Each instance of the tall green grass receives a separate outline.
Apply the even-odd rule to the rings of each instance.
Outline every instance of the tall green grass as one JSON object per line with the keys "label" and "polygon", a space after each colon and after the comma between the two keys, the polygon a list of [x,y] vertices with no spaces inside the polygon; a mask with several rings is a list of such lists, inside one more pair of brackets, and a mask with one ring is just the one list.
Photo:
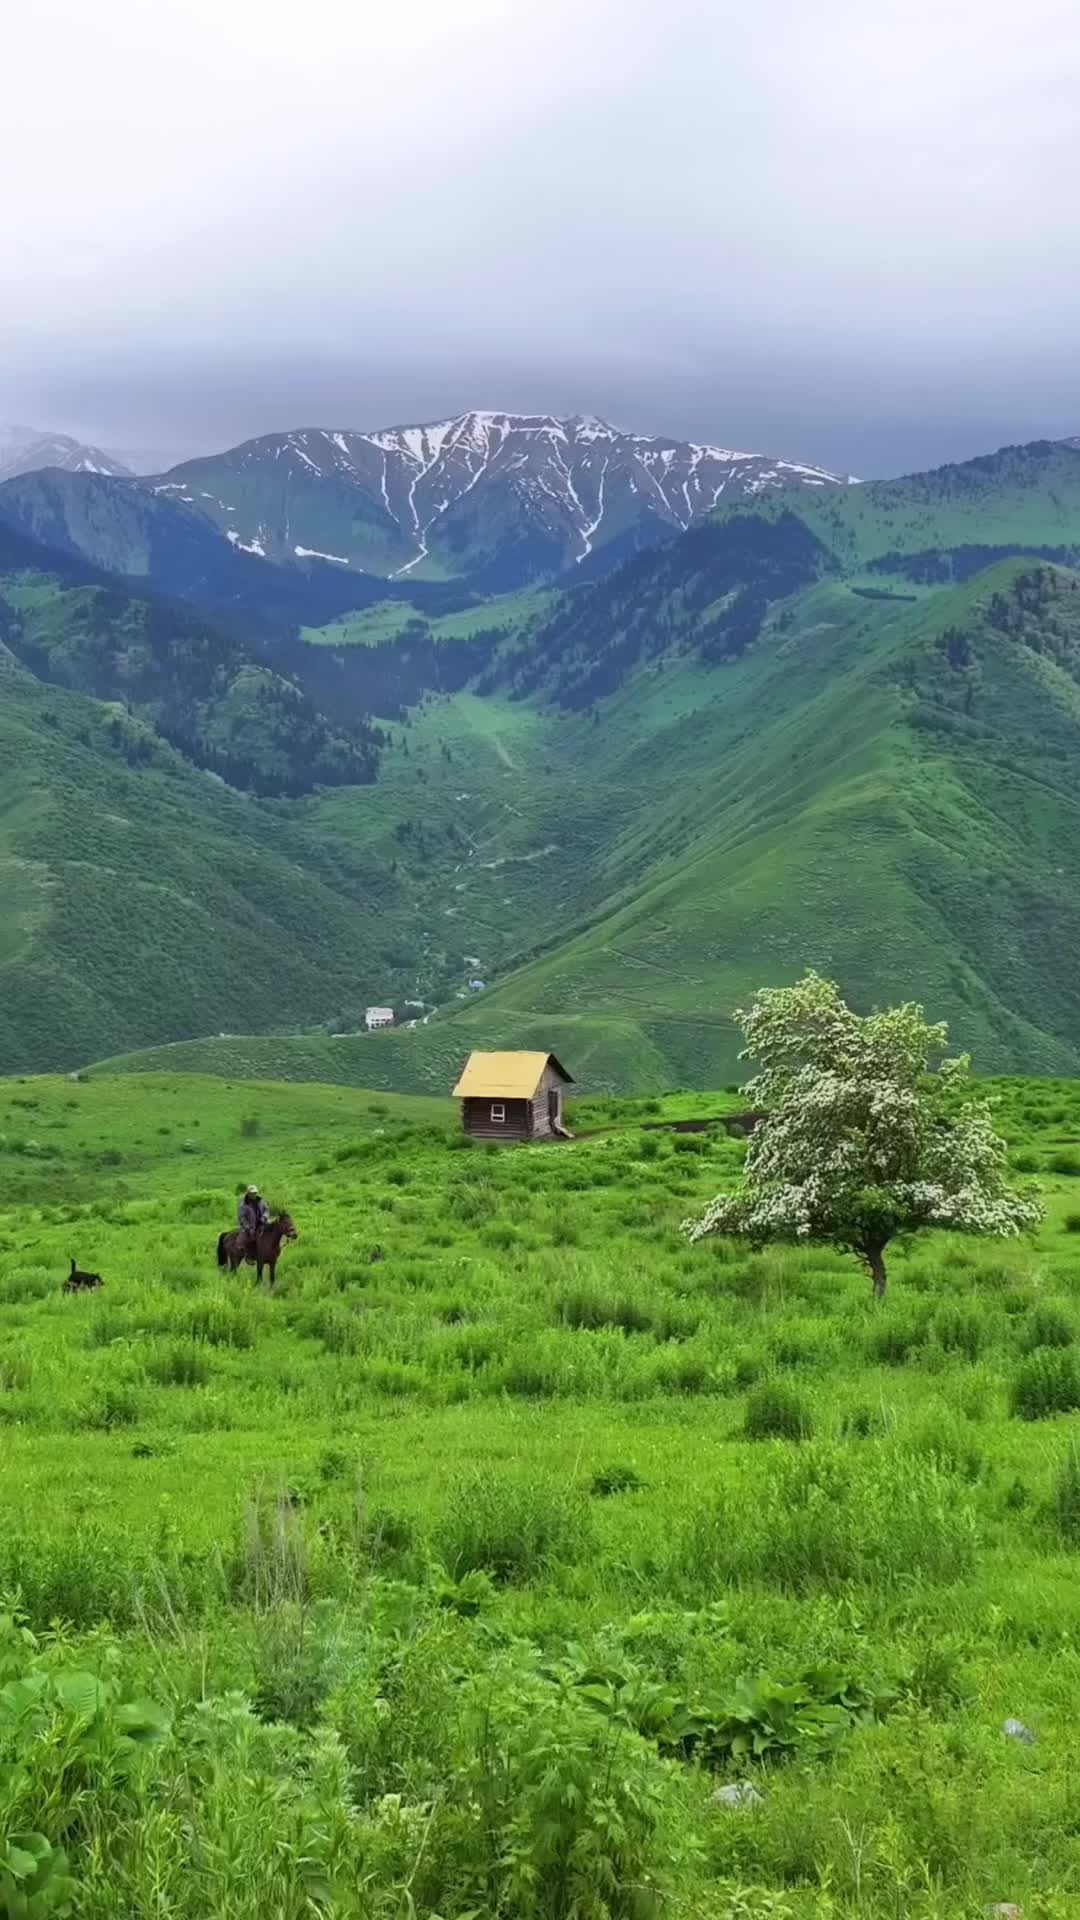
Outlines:
{"label": "tall green grass", "polygon": [[[1066,1920],[1073,1876],[1071,1644],[1080,1642],[1075,1367],[1080,1245],[1069,1227],[1071,1176],[1050,1167],[1059,1139],[1080,1128],[1080,1086],[1017,1080],[994,1089],[1013,1154],[1032,1154],[1048,1217],[1036,1243],[1002,1247],[931,1235],[898,1254],[888,1301],[874,1305],[858,1268],[820,1248],[687,1247],[677,1224],[740,1171],[740,1145],[708,1132],[692,1154],[643,1122],[687,1113],[686,1100],[581,1106],[576,1143],[537,1150],[459,1148],[451,1111],[333,1088],[132,1078],[0,1083],[0,1137],[31,1125],[46,1153],[0,1152],[0,1880],[44,1914],[279,1915],[603,1917],[792,1915],[792,1920],[974,1914],[1000,1898]],[[298,1221],[273,1292],[217,1270],[215,1239],[252,1171]],[[62,1295],[69,1250],[105,1275],[99,1295]],[[762,1800],[732,1808],[713,1794],[746,1776]],[[1006,1717],[1035,1730],[1034,1748],[1003,1736]]]}

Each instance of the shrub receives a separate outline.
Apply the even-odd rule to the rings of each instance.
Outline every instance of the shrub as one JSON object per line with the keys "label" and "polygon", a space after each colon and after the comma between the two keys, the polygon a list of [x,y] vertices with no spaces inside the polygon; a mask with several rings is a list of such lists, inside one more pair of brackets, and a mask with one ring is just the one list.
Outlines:
{"label": "shrub", "polygon": [[586,1290],[576,1289],[565,1294],[556,1302],[556,1318],[558,1322],[578,1330],[595,1331],[605,1327],[618,1327],[628,1333],[639,1333],[651,1331],[654,1320],[649,1310],[628,1299],[610,1301]]}
{"label": "shrub", "polygon": [[319,1339],[325,1351],[342,1354],[354,1354],[360,1349],[362,1342],[361,1324],[356,1315],[343,1305],[331,1300],[318,1303],[311,1313],[304,1330],[310,1337]]}
{"label": "shrub", "polygon": [[193,1341],[176,1343],[163,1353],[151,1356],[147,1364],[147,1374],[160,1386],[174,1385],[192,1387],[205,1385],[211,1377],[211,1365],[204,1351]]}
{"label": "shrub", "polygon": [[912,1450],[931,1458],[947,1471],[957,1474],[966,1481],[973,1482],[979,1478],[983,1464],[981,1451],[972,1438],[969,1426],[957,1417],[950,1408],[938,1406],[927,1413],[916,1426],[908,1442]]}
{"label": "shrub", "polygon": [[459,1478],[452,1488],[446,1515],[436,1534],[440,1558],[454,1580],[473,1569],[485,1571],[502,1584],[523,1581],[538,1574],[545,1564],[555,1561],[572,1561],[584,1558],[591,1540],[591,1523],[582,1497],[564,1486],[537,1478],[525,1483],[507,1480],[485,1469]]}
{"label": "shrub", "polygon": [[735,1387],[741,1390],[754,1386],[761,1377],[764,1367],[764,1360],[758,1352],[744,1350],[736,1360],[732,1377]]}
{"label": "shrub", "polygon": [[753,1476],[721,1485],[713,1505],[694,1512],[673,1549],[671,1572],[693,1595],[712,1594],[720,1583],[767,1583],[798,1592],[819,1584],[839,1590],[873,1564],[877,1584],[908,1584],[914,1577],[948,1581],[971,1568],[978,1537],[970,1491],[939,1461],[871,1439],[859,1452],[814,1440],[795,1450],[777,1450]]}
{"label": "shrub", "polygon": [[1053,1495],[1053,1515],[1058,1532],[1064,1540],[1073,1545],[1080,1544],[1080,1453],[1074,1441],[1059,1467],[1055,1480]]}
{"label": "shrub", "polygon": [[122,1384],[106,1384],[98,1392],[77,1418],[77,1424],[88,1428],[109,1431],[119,1427],[136,1424],[140,1416],[140,1405],[137,1397],[132,1389]]}
{"label": "shrub", "polygon": [[814,1430],[813,1417],[805,1402],[795,1389],[780,1381],[764,1381],[747,1398],[743,1429],[746,1436],[751,1439],[778,1438],[801,1440],[809,1438]]}
{"label": "shrub", "polygon": [[227,1194],[213,1189],[201,1188],[192,1190],[181,1196],[177,1206],[178,1215],[187,1219],[208,1222],[213,1222],[224,1215],[225,1219],[231,1211],[230,1198]]}
{"label": "shrub", "polygon": [[1052,1302],[1044,1302],[1035,1307],[1022,1329],[1021,1346],[1023,1352],[1031,1353],[1040,1348],[1066,1348],[1074,1342],[1075,1334],[1072,1321],[1060,1307]]}
{"label": "shrub", "polygon": [[888,1423],[884,1410],[880,1405],[874,1406],[864,1403],[850,1407],[844,1414],[841,1423],[841,1432],[846,1436],[861,1438],[876,1436],[886,1431]]}
{"label": "shrub", "polygon": [[0,1277],[0,1301],[4,1304],[16,1304],[42,1298],[58,1290],[58,1276],[44,1267],[31,1267],[10,1272]]}
{"label": "shrub", "polygon": [[1065,1176],[1073,1177],[1080,1176],[1080,1154],[1072,1150],[1059,1150],[1051,1155],[1047,1163],[1049,1171]]}
{"label": "shrub", "polygon": [[910,1354],[924,1342],[927,1328],[926,1318],[898,1318],[873,1329],[867,1340],[867,1356],[880,1364],[896,1366],[905,1364]]}
{"label": "shrub", "polygon": [[209,1297],[197,1301],[178,1317],[177,1326],[192,1338],[212,1345],[246,1349],[254,1346],[255,1330],[251,1309],[222,1298]]}
{"label": "shrub", "polygon": [[1024,1419],[1033,1420],[1080,1408],[1080,1372],[1074,1351],[1070,1348],[1054,1348],[1040,1347],[1029,1355],[1018,1370],[1011,1388],[1011,1405],[1013,1413]]}
{"label": "shrub", "polygon": [[974,1308],[950,1305],[939,1310],[933,1322],[933,1333],[944,1351],[960,1354],[973,1363],[978,1356],[983,1340],[984,1322]]}
{"label": "shrub", "polygon": [[718,1381],[713,1371],[705,1360],[699,1356],[687,1353],[674,1355],[665,1354],[660,1357],[655,1374],[655,1387],[657,1391],[694,1396],[718,1392]]}
{"label": "shrub", "polygon": [[520,1674],[508,1659],[498,1672],[466,1686],[454,1761],[455,1803],[481,1812],[467,1827],[459,1818],[453,1825],[453,1852],[446,1866],[454,1881],[453,1899],[447,1901],[446,1874],[435,1878],[436,1840],[412,1881],[417,1910],[512,1915],[524,1920],[634,1920],[675,1909],[690,1850],[676,1781],[654,1745],[628,1726],[597,1712],[574,1688]]}
{"label": "shrub", "polygon": [[1063,1227],[1065,1231],[1071,1234],[1080,1233],[1080,1212],[1070,1211],[1064,1217]]}
{"label": "shrub", "polygon": [[513,1397],[529,1399],[543,1398],[555,1392],[557,1383],[555,1373],[548,1362],[530,1360],[527,1356],[515,1356],[510,1357],[502,1373],[501,1382],[502,1390]]}

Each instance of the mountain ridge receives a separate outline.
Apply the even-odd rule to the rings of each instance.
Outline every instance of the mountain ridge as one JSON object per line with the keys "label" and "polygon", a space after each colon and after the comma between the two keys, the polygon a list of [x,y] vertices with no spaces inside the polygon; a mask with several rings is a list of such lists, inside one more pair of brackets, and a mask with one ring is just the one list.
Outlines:
{"label": "mountain ridge", "polygon": [[106,475],[113,478],[132,477],[134,471],[119,456],[63,433],[0,423],[0,482],[52,467],[68,472]]}
{"label": "mountain ridge", "polygon": [[591,415],[512,414],[473,410],[440,422],[372,430],[302,429],[253,439],[154,476],[39,467],[0,480],[0,520],[54,548],[193,604],[213,617],[261,622],[264,633],[317,625],[388,596],[472,595],[515,590],[534,582],[596,579],[630,556],[702,523],[723,499],[754,500],[774,491],[831,490],[847,483],[828,469],[705,443],[621,431]]}
{"label": "mountain ridge", "polygon": [[[744,498],[779,485],[833,486],[846,479],[820,466],[657,435],[624,432],[595,417],[471,410],[439,421],[368,430],[310,428],[254,437],[221,455],[188,462],[144,483],[157,493],[172,493],[211,519],[233,545],[286,565],[311,557],[395,579],[470,575],[489,590],[567,571],[613,543],[648,544],[705,516],[727,492]],[[495,535],[512,557],[489,551]],[[324,490],[321,512],[312,494]]]}

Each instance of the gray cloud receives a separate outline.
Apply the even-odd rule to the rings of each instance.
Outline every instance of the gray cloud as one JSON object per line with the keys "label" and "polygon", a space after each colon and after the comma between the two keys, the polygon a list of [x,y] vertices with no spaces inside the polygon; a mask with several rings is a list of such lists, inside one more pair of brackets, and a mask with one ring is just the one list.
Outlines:
{"label": "gray cloud", "polygon": [[289,0],[189,0],[179,12],[128,0],[47,0],[8,24],[0,155],[8,188],[0,221],[0,417],[31,419],[120,445],[210,446],[277,426],[321,422],[373,425],[480,405],[596,410],[620,421],[888,472],[1080,424],[1075,335],[1080,269],[1069,237],[1080,172],[1080,15],[1070,0],[914,0],[876,7],[863,0],[649,0]]}

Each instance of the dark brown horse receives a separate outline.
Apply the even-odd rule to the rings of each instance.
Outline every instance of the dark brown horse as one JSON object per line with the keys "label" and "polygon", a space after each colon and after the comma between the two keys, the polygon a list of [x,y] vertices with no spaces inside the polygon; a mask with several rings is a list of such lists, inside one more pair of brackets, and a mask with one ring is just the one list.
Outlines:
{"label": "dark brown horse", "polygon": [[288,1212],[283,1212],[266,1226],[259,1229],[254,1236],[254,1250],[249,1250],[247,1233],[239,1229],[219,1235],[217,1257],[219,1267],[228,1266],[233,1273],[246,1261],[257,1265],[257,1284],[261,1283],[264,1266],[269,1268],[270,1287],[274,1285],[276,1266],[284,1239],[296,1240],[299,1234]]}

